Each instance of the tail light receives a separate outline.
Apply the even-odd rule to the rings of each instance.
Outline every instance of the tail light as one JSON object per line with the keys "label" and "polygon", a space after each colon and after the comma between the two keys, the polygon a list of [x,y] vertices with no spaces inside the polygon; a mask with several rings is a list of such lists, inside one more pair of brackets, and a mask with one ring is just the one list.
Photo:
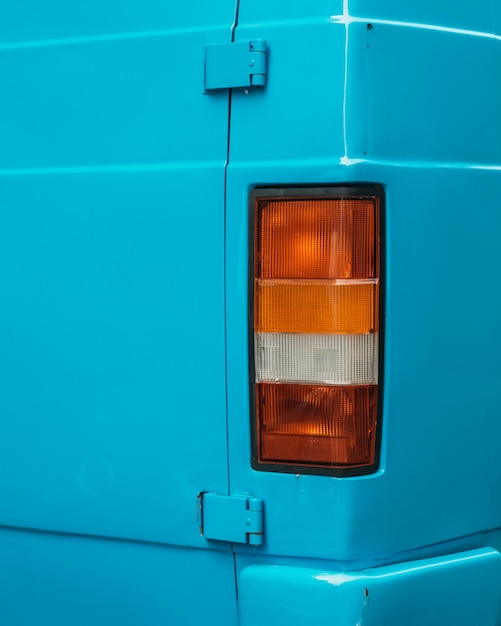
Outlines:
{"label": "tail light", "polygon": [[254,218],[254,344],[255,390],[254,466],[258,469],[336,473],[361,473],[373,469],[376,461],[376,433],[378,406],[379,268],[379,228],[381,192],[374,188],[330,188],[326,189],[254,190],[251,195]]}

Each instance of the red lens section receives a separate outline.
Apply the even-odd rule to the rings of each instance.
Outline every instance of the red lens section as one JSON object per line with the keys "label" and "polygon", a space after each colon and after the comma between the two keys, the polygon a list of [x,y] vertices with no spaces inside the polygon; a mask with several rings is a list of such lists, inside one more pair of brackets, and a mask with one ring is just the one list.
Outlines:
{"label": "red lens section", "polygon": [[266,463],[285,463],[297,465],[323,465],[331,467],[354,467],[372,464],[374,460],[374,445],[376,422],[377,386],[328,386],[273,384],[260,383],[257,387],[257,406],[259,461]]}

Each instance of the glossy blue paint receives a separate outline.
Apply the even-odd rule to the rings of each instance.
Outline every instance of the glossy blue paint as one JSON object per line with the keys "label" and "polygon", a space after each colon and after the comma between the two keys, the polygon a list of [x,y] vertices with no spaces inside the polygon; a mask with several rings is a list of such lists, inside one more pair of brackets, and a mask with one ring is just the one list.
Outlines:
{"label": "glossy blue paint", "polygon": [[[196,589],[203,609],[231,624],[236,621],[234,565],[229,542],[208,543],[200,534],[196,513],[196,495],[202,491],[228,493],[226,422],[224,294],[224,184],[228,126],[228,93],[205,98],[201,92],[203,49],[206,44],[230,41],[235,8],[233,0],[210,7],[158,2],[65,3],[54,0],[43,4],[26,0],[1,8],[0,49],[3,77],[0,89],[0,381],[0,526],[33,529],[35,534],[2,531],[2,624],[198,623],[202,609],[188,600]],[[73,535],[102,537],[98,542]],[[150,547],[129,542],[150,542]]]}
{"label": "glossy blue paint", "polygon": [[[456,29],[471,32],[480,32],[494,34],[500,34],[499,28],[501,15],[499,6],[497,2],[483,2],[474,9],[470,3],[446,1],[438,3],[408,2],[402,3],[397,0],[381,0],[376,5],[370,0],[350,0],[346,6],[349,10],[349,14],[354,17],[369,17],[374,20],[380,20],[434,28]],[[426,52],[424,59],[428,59],[430,55]]]}
{"label": "glossy blue paint", "polygon": [[[501,90],[497,79],[501,50],[499,39],[420,25],[384,22],[384,18],[372,4],[359,13],[351,2],[320,17],[314,2],[305,27],[296,13],[278,20],[273,8],[241,6],[236,38],[266,37],[270,46],[269,81],[265,92],[249,96],[235,94],[232,101],[231,147],[227,192],[227,298],[230,483],[232,492],[257,494],[266,503],[264,554],[325,558],[369,568],[381,559],[419,549],[432,551],[434,545],[475,536],[501,526],[499,449],[501,444],[499,377],[501,292],[496,259],[501,218],[498,199],[501,182],[501,117]],[[248,190],[259,185],[345,184],[375,182],[385,188],[385,333],[381,465],[374,475],[345,479],[252,471],[249,465],[249,393],[246,380],[248,347],[246,323],[249,308],[247,286]],[[308,84],[295,90],[291,67],[308,66]],[[451,28],[465,27],[453,6],[449,3]],[[446,13],[442,2],[435,15],[439,24]],[[294,48],[300,34],[312,43]],[[250,548],[238,547],[238,554],[252,554]],[[495,19],[483,27],[494,33]],[[490,15],[499,19],[498,7]]]}
{"label": "glossy blue paint", "polygon": [[206,493],[200,495],[200,507],[201,533],[208,539],[220,541],[249,544],[253,546],[261,545],[263,538],[263,504],[260,499],[234,495],[226,496],[216,494]]}
{"label": "glossy blue paint", "polygon": [[[226,3],[225,11],[215,12],[211,31],[186,30],[192,17],[157,7],[159,22],[166,19],[179,32],[139,38],[122,31],[120,40],[60,43],[0,50],[6,69],[0,103],[3,145],[0,155],[2,305],[2,498],[12,502],[2,523],[192,544],[193,495],[203,489],[227,489],[224,328],[224,164],[226,157],[227,97],[201,98],[198,83],[186,77],[200,72],[201,54],[205,41],[229,37],[234,5]],[[211,355],[212,379],[196,374],[200,354]],[[213,267],[212,281],[200,281],[200,261]],[[184,98],[173,99],[170,83],[176,82]],[[162,59],[177,55],[183,61],[166,66]],[[188,435],[196,428],[202,437],[193,442]],[[189,118],[184,115],[186,106],[194,107]],[[195,173],[200,187],[195,191],[192,184]],[[200,320],[200,302],[204,302],[204,320]]]}
{"label": "glossy blue paint", "polygon": [[217,44],[212,44],[205,47],[204,56],[204,88],[206,93],[220,89],[239,88],[264,87],[266,82],[266,42],[262,40],[256,40]]}
{"label": "glossy blue paint", "polygon": [[[350,50],[347,79],[346,121],[350,155],[391,162],[408,161],[440,164],[467,163],[495,165],[499,163],[499,136],[501,129],[498,112],[500,93],[500,87],[496,78],[501,60],[500,41],[492,36],[466,35],[456,31],[452,32],[375,22],[368,30],[366,22],[350,24]],[[479,62],[484,69],[478,73]]]}
{"label": "glossy blue paint", "polygon": [[[500,589],[501,514],[499,314],[501,303],[497,260],[501,174],[501,90],[499,82],[501,5],[487,1],[473,12],[465,3],[409,3],[345,0],[278,3],[240,0],[235,43],[264,39],[269,43],[267,87],[246,93],[221,93],[202,94],[204,47],[233,41],[234,2],[183,4],[155,0],[77,4],[23,0],[1,8],[0,49],[3,71],[0,86],[0,469],[1,623],[20,624],[237,624],[236,586],[239,585],[239,625],[337,623],[355,624],[366,605],[363,624],[440,624],[495,624]],[[341,478],[261,472],[251,470],[248,365],[248,191],[259,185],[340,185],[377,182],[385,188],[385,334],[381,466],[372,476]],[[224,510],[216,509],[217,540],[200,534],[196,497],[203,492],[263,500],[263,546],[229,545],[234,535]]]}
{"label": "glossy blue paint", "polygon": [[292,626],[323,626],[330,623],[339,626],[397,626],[404,623],[408,626],[441,626],[445,624],[457,626],[496,626],[499,613],[499,580],[501,576],[501,554],[491,548],[455,554],[445,557],[409,562],[349,573],[285,566],[249,565],[239,573],[239,626],[273,626],[277,624]]}
{"label": "glossy blue paint", "polygon": [[235,624],[235,609],[232,600],[234,585],[234,569],[227,567],[225,554],[216,551],[175,549],[171,547],[135,542],[112,541],[94,538],[0,530],[0,537],[0,582],[2,590],[0,602],[0,620],[2,624],[29,626],[81,626],[115,624],[134,626],[146,624],[153,626],[199,624],[202,617],[209,624]]}

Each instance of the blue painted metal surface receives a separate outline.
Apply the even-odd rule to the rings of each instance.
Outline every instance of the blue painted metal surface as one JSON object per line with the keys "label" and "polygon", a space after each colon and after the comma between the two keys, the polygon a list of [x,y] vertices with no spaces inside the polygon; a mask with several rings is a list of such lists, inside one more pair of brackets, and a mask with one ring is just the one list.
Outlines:
{"label": "blue painted metal surface", "polygon": [[234,570],[227,567],[227,555],[218,551],[176,549],[172,547],[134,542],[112,541],[95,538],[0,530],[0,582],[2,589],[0,601],[0,623],[19,626],[81,626],[119,624],[127,626],[149,625],[154,626],[199,624],[202,616],[207,624],[235,624],[234,589]]}
{"label": "blue painted metal surface", "polygon": [[204,64],[204,87],[206,92],[223,89],[234,88],[240,88],[263,87],[266,82],[266,41],[260,40],[254,40],[220,44],[212,44],[205,47]]}
{"label": "blue painted metal surface", "polygon": [[501,577],[501,554],[491,548],[455,554],[449,556],[369,569],[364,571],[346,573],[286,566],[249,565],[239,573],[239,604],[240,626],[273,626],[277,624],[292,626],[324,626],[329,623],[338,626],[376,626],[404,624],[408,626],[496,626],[499,606],[499,581]]}
{"label": "blue painted metal surface", "polygon": [[261,545],[263,541],[263,504],[261,499],[243,496],[225,496],[207,493],[200,496],[200,503],[201,527],[203,535],[208,539],[248,544],[255,546]]}
{"label": "blue painted metal surface", "polygon": [[[368,605],[363,624],[434,623],[427,606],[456,625],[501,623],[494,607],[501,590],[497,551],[463,553],[489,545],[501,552],[501,430],[499,393],[501,289],[498,278],[501,170],[500,4],[484,3],[473,14],[466,4],[352,0],[277,3],[241,0],[235,44],[265,38],[270,53],[267,89],[233,93],[228,138],[228,92],[203,95],[200,84],[205,46],[231,43],[235,8],[230,0],[211,5],[141,2],[43,3],[26,0],[2,6],[0,49],[3,71],[0,83],[0,419],[1,578],[0,621],[13,625],[141,623],[237,623],[235,585],[239,586],[241,626],[259,623],[315,624],[324,615],[340,626],[360,620],[360,609]],[[365,183],[379,183],[385,188],[385,336],[381,468],[369,477],[338,478],[258,472],[251,469],[248,369],[248,191],[255,186]],[[229,545],[234,534],[223,512],[216,513],[217,542],[200,535],[196,499],[199,493],[253,495],[265,503],[263,546]]]}
{"label": "blue painted metal surface", "polygon": [[[266,6],[242,5],[236,38],[266,37],[270,47],[270,78],[266,91],[249,97],[235,93],[232,103],[231,152],[228,172],[227,263],[227,305],[231,490],[258,494],[266,502],[266,549],[269,553],[371,563],[376,558],[483,532],[501,525],[501,468],[498,459],[501,431],[498,385],[501,342],[498,323],[501,300],[496,253],[501,217],[498,206],[500,184],[501,89],[491,78],[500,64],[500,39],[405,24],[385,24],[372,4],[361,16],[346,2],[327,16],[324,2],[306,7],[302,16],[312,18],[305,29],[297,12],[277,20],[272,7],[267,21]],[[282,185],[375,182],[385,186],[386,281],[385,354],[382,458],[380,471],[372,476],[348,479],[270,474],[249,469],[250,452],[244,416],[249,414],[246,353],[248,216],[245,195],[251,186],[278,184]],[[292,76],[300,62],[308,68],[306,85],[291,91]],[[303,45],[295,48],[300,31]]]}
{"label": "blue painted metal surface", "polygon": [[[201,611],[188,599],[195,589],[202,605],[231,625],[237,619],[233,559],[228,542],[209,546],[197,527],[195,499],[200,490],[228,493],[226,422],[224,296],[224,168],[227,157],[228,93],[205,98],[200,89],[203,49],[210,42],[230,42],[235,1],[225,0],[214,7],[158,2],[67,3],[56,0],[43,4],[25,0],[13,4],[2,2],[0,49],[3,78],[0,89],[0,490],[2,526],[125,540],[121,543],[43,534],[2,534],[2,624],[198,623]],[[157,548],[129,544],[128,540],[157,544]],[[116,619],[109,616],[116,605]]]}

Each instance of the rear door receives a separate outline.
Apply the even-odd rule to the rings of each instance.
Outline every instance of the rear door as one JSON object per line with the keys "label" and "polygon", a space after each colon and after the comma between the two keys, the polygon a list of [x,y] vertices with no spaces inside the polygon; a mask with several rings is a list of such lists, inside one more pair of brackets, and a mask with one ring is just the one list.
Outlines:
{"label": "rear door", "polygon": [[209,546],[198,530],[196,494],[205,491],[228,493],[225,374],[224,247],[224,172],[227,155],[228,91],[206,97],[202,92],[203,49],[206,44],[231,42],[235,0],[213,3],[137,2],[39,2],[25,0],[1,5],[0,52],[3,79],[0,83],[0,502],[2,595],[0,621],[11,624],[194,623],[213,614],[228,625],[235,619],[233,560],[227,543]]}

